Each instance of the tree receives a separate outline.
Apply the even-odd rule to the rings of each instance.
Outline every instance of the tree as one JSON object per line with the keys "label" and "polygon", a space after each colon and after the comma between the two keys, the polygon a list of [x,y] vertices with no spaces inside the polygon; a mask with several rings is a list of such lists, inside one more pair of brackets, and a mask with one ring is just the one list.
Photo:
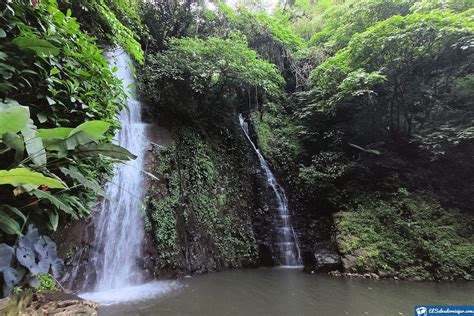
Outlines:
{"label": "tree", "polygon": [[[280,87],[284,82],[274,65],[270,64],[259,57],[255,51],[249,48],[246,39],[241,35],[234,33],[228,39],[210,38],[206,39],[186,38],[171,40],[169,49],[163,52],[149,57],[149,65],[145,68],[141,75],[142,90],[145,98],[149,103],[155,104],[164,110],[181,113],[191,117],[201,117],[209,114],[210,110],[214,111],[217,116],[228,111],[228,107],[238,104],[252,102],[265,97],[276,98],[280,93]],[[157,94],[156,90],[162,92]]]}
{"label": "tree", "polygon": [[393,139],[411,140],[415,133],[419,137],[437,129],[442,125],[451,122],[463,130],[469,125],[460,124],[459,118],[467,123],[473,115],[473,109],[452,101],[453,87],[461,82],[470,82],[465,78],[471,74],[474,49],[473,42],[473,24],[469,19],[455,14],[445,12],[426,15],[415,14],[404,17],[397,16],[379,23],[353,38],[347,47],[315,69],[311,76],[315,88],[319,93],[319,108],[327,110],[358,110],[359,119],[369,118],[373,123],[366,133],[374,133],[374,128],[381,134],[387,134]]}

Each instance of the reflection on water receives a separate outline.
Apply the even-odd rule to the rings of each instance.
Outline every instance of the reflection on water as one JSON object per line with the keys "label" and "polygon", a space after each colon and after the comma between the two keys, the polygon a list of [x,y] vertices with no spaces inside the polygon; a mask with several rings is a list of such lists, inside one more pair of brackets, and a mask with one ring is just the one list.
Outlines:
{"label": "reflection on water", "polygon": [[100,315],[324,315],[413,315],[413,306],[418,305],[469,305],[474,303],[474,282],[446,283],[411,282],[336,278],[323,275],[308,275],[296,269],[262,268],[253,270],[236,270],[185,278],[178,281],[181,285],[167,294],[153,299],[103,307],[100,311]]}

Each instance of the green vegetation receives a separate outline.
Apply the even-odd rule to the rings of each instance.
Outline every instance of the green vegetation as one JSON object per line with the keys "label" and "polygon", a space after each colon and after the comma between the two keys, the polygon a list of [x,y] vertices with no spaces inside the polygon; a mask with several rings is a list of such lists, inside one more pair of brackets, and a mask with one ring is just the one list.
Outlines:
{"label": "green vegetation", "polygon": [[[432,2],[428,1],[367,1],[318,2],[318,12],[298,1],[294,6],[278,12],[279,16],[295,27],[310,17],[315,22],[312,30],[306,29],[309,48],[302,51],[299,67],[309,67],[308,83],[300,86],[303,91],[292,94],[288,102],[293,106],[268,104],[252,116],[260,146],[274,166],[286,180],[296,212],[306,219],[302,226],[310,247],[316,241],[332,238],[326,234],[333,213],[338,213],[332,235],[347,238],[347,242],[337,242],[342,256],[356,256],[358,260],[354,270],[358,272],[375,272],[382,270],[399,273],[402,277],[420,279],[471,279],[474,260],[463,254],[473,251],[465,246],[472,242],[472,187],[471,181],[473,166],[468,157],[473,153],[473,118],[472,97],[473,25],[467,9],[473,6],[463,1]],[[399,196],[399,188],[406,188],[406,196]],[[297,17],[301,9],[308,14],[304,17]],[[390,221],[380,220],[381,216],[390,216]],[[449,259],[439,258],[444,251]]]}
{"label": "green vegetation", "polygon": [[35,289],[39,291],[57,291],[59,290],[57,286],[56,280],[51,275],[45,274],[38,274],[38,278],[40,282],[39,287],[38,285]]}
{"label": "green vegetation", "polygon": [[472,230],[474,223],[474,218],[454,209],[445,210],[431,197],[420,193],[412,194],[403,189],[387,197],[373,196],[359,202],[355,211],[336,213],[335,218],[337,229],[336,235],[338,246],[343,254],[356,256],[355,266],[351,269],[358,272],[375,271],[384,271],[391,274],[395,273],[404,278],[411,278],[437,280],[451,280],[460,278],[472,280],[474,255]]}
{"label": "green vegetation", "polygon": [[[451,234],[453,230],[467,231],[472,216],[472,161],[468,158],[473,152],[472,66],[473,56],[473,26],[470,1],[417,1],[413,0],[315,1],[298,1],[279,6],[273,16],[264,13],[258,4],[233,9],[219,2],[212,11],[203,6],[192,9],[187,3],[172,12],[163,7],[145,9],[145,20],[155,41],[140,77],[140,88],[152,115],[172,115],[176,123],[211,134],[223,130],[241,132],[234,127],[237,111],[249,115],[258,145],[286,185],[290,202],[300,221],[296,226],[302,233],[303,248],[311,253],[319,241],[332,241],[336,235],[349,235],[361,241],[350,245],[338,244],[342,256],[368,252],[370,259],[358,261],[355,270],[360,272],[386,270],[411,278],[438,279],[472,278],[473,258],[458,256],[472,236],[467,233]],[[215,207],[229,200],[228,194],[210,200],[200,191],[185,187],[181,193],[169,195],[168,200],[150,199],[160,213],[153,219],[164,218],[170,224],[175,214],[162,211],[172,206],[176,213],[182,195],[189,193],[187,199],[212,218],[218,216]],[[223,181],[213,173],[205,174],[206,182],[198,184],[201,189]],[[165,28],[173,34],[168,41],[158,27],[165,17],[172,16]],[[447,247],[452,247],[451,264],[435,256]],[[197,144],[180,141],[170,151],[191,150]],[[376,218],[381,210],[398,224],[391,227]],[[185,160],[190,169],[198,174],[207,169],[194,161]],[[404,205],[396,203],[397,197],[410,207],[411,217],[401,216]],[[176,158],[167,172],[171,174],[182,166]],[[420,221],[420,225],[413,225],[411,234],[403,234],[410,221]],[[390,248],[398,239],[405,245],[401,252]],[[427,223],[426,215],[440,214],[439,220]],[[212,157],[212,153],[193,151],[197,156]],[[173,236],[179,241],[177,226],[166,224],[175,229]],[[169,240],[164,231],[160,236],[161,243]],[[459,213],[470,219],[461,224]],[[175,177],[170,183],[183,187]],[[215,170],[217,166],[211,163],[203,165]],[[399,196],[402,187],[408,196]],[[333,213],[340,214],[334,222]]]}
{"label": "green vegetation", "polygon": [[[155,236],[155,242],[160,258],[158,269],[183,271],[188,273],[194,271],[203,272],[212,271],[228,267],[238,267],[251,264],[256,258],[256,248],[251,226],[250,213],[251,191],[244,189],[246,185],[239,169],[237,159],[230,160],[228,154],[230,138],[226,141],[212,141],[204,137],[192,129],[184,128],[174,131],[176,143],[167,147],[156,147],[154,153],[156,164],[155,173],[163,176],[165,181],[155,181],[150,188],[149,205],[147,211],[146,228]],[[243,193],[246,198],[240,198]],[[202,257],[204,252],[206,257]]]}
{"label": "green vegetation", "polygon": [[[209,38],[205,40],[189,38],[171,40],[169,49],[164,52],[148,56],[148,63],[141,72],[141,88],[145,100],[156,107],[161,111],[167,111],[193,118],[198,117],[216,117],[222,112],[232,111],[236,104],[243,101],[250,102],[250,93],[255,94],[261,98],[267,97],[274,98],[278,97],[283,80],[274,66],[258,57],[255,51],[248,48],[246,39],[238,34],[233,34],[227,39]],[[155,94],[158,90],[161,94]]]}
{"label": "green vegetation", "polygon": [[[56,257],[55,244],[46,236],[40,236],[57,230],[61,223],[86,217],[90,214],[97,196],[103,193],[100,182],[109,173],[112,162],[135,158],[128,151],[109,142],[114,132],[120,126],[115,116],[123,107],[126,96],[122,89],[120,80],[115,78],[94,38],[84,32],[69,9],[62,11],[55,0],[46,0],[34,6],[28,1],[17,1],[0,5],[0,202],[0,236],[3,258],[11,257],[2,264],[2,276],[3,295],[8,295],[17,284],[34,284],[37,277],[44,283],[48,279],[38,275],[49,273],[51,264],[52,275],[59,277],[62,260]],[[34,258],[41,258],[43,266],[39,269]]]}
{"label": "green vegetation", "polygon": [[[54,287],[48,275],[62,265],[46,234],[52,234],[68,222],[88,217],[97,197],[104,194],[101,185],[111,171],[113,162],[135,158],[132,154],[110,142],[120,124],[116,115],[123,109],[127,95],[103,55],[103,48],[120,44],[138,63],[138,93],[146,105],[146,118],[167,124],[175,143],[153,149],[153,172],[162,176],[151,181],[143,213],[147,230],[153,237],[157,271],[188,273],[255,265],[260,256],[255,231],[263,211],[259,209],[256,171],[248,144],[237,123],[238,112],[250,119],[250,133],[284,184],[307,257],[313,256],[319,242],[334,242],[343,258],[356,258],[353,266],[345,269],[358,272],[384,271],[410,279],[473,279],[473,253],[474,153],[474,38],[473,5],[471,0],[318,0],[298,0],[279,5],[273,15],[266,14],[258,1],[233,9],[220,1],[211,5],[192,1],[90,0],[43,0],[39,2],[25,0],[0,3],[0,250],[12,260],[0,267],[5,295],[39,277],[42,289]],[[37,262],[20,262],[17,254],[28,250],[31,258],[40,254],[22,244],[26,238],[50,248],[51,256],[47,270],[38,271]]]}
{"label": "green vegetation", "polygon": [[139,18],[140,6],[140,2],[135,0],[121,0],[117,1],[103,0],[80,0],[76,1],[66,0],[59,0],[60,5],[64,8],[68,8],[69,12],[78,18],[82,28],[98,37],[100,41],[110,44],[118,44],[140,63],[143,62],[144,55],[140,42],[140,36],[146,34],[146,29]]}

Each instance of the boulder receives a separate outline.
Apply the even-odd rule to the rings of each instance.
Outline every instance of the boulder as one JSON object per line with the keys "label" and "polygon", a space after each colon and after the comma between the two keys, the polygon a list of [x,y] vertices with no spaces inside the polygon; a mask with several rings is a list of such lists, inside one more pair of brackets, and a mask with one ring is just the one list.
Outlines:
{"label": "boulder", "polygon": [[314,270],[317,272],[321,272],[326,273],[332,271],[341,269],[341,258],[339,254],[331,251],[327,249],[322,249],[314,254],[315,260]]}
{"label": "boulder", "polygon": [[352,255],[346,255],[341,258],[344,271],[351,271],[352,269],[356,264],[356,257]]}
{"label": "boulder", "polygon": [[342,266],[341,258],[339,254],[333,245],[329,243],[317,243],[313,249],[310,260],[310,265],[305,266],[305,270],[311,272],[326,273],[337,270],[341,270]]}

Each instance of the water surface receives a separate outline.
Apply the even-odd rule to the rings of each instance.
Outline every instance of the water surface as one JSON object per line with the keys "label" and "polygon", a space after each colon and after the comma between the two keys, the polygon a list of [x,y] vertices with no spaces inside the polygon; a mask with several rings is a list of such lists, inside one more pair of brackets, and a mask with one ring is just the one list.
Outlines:
{"label": "water surface", "polygon": [[324,275],[310,275],[302,272],[298,269],[261,268],[253,270],[235,270],[180,279],[176,288],[172,291],[152,299],[102,307],[99,315],[320,315],[324,316],[333,315],[413,315],[413,306],[418,305],[474,305],[474,282],[447,283],[415,282],[337,278]]}

